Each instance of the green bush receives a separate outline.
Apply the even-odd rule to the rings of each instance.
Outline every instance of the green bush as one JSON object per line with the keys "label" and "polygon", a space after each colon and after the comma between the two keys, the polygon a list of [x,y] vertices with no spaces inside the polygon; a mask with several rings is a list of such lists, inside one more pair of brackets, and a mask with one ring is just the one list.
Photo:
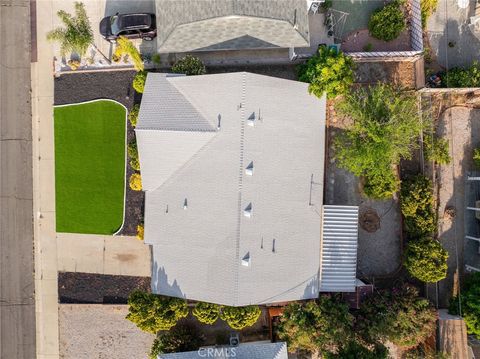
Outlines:
{"label": "green bush", "polygon": [[156,53],[154,54],[153,54],[152,58],[152,62],[156,65],[160,65],[161,61],[161,55],[157,53]]}
{"label": "green bush", "polygon": [[444,164],[448,164],[452,161],[449,152],[449,143],[447,139],[439,138],[434,135],[425,133],[423,139],[424,153],[426,160],[433,161],[441,165]]}
{"label": "green bush", "polygon": [[193,75],[202,75],[206,73],[205,65],[203,63],[199,58],[189,55],[188,55],[176,61],[171,70],[174,73],[179,73],[184,74],[188,76]]}
{"label": "green bush", "polygon": [[357,341],[353,340],[346,343],[348,344],[342,346],[337,353],[328,352],[324,354],[324,359],[386,359],[390,358],[388,350],[383,344],[377,343],[368,348]]}
{"label": "green bush", "polygon": [[203,337],[194,326],[182,324],[184,325],[178,325],[167,331],[158,333],[157,337],[154,341],[149,355],[150,359],[157,359],[159,354],[163,354],[198,350],[203,345],[204,341]]}
{"label": "green bush", "polygon": [[380,173],[376,173],[368,174],[368,173],[364,175],[364,184],[363,189],[364,193],[368,198],[377,199],[381,200],[391,198],[398,190],[400,186],[400,181],[396,175],[391,168],[386,168]]}
{"label": "green bush", "polygon": [[351,57],[347,56],[333,48],[328,48],[325,46],[320,46],[317,54],[308,59],[307,64],[300,65],[298,69],[299,80],[303,82],[309,83],[309,92],[320,98],[326,92],[328,98],[334,98],[337,96],[345,94],[349,91],[354,79],[354,69],[355,65]]}
{"label": "green bush", "polygon": [[404,285],[400,287],[389,290],[385,290],[377,291],[366,299],[362,304],[356,322],[356,331],[362,338],[368,342],[373,343],[383,342],[387,340],[398,346],[405,347],[414,347],[423,342],[435,332],[437,315],[435,310],[426,299],[418,297],[418,291],[415,287],[408,285]]}
{"label": "green bush", "polygon": [[198,302],[191,313],[197,318],[199,322],[207,324],[214,324],[218,319],[220,314],[221,306],[213,303]]}
{"label": "green bush", "polygon": [[220,316],[220,318],[226,322],[232,328],[238,330],[254,325],[257,321],[260,316],[261,312],[260,307],[251,305],[253,306],[237,307],[233,307],[227,306],[223,307]]}
{"label": "green bush", "polygon": [[402,7],[403,3],[398,0],[396,0],[384,6],[383,8],[375,10],[372,14],[369,21],[368,28],[371,35],[372,36],[380,40],[389,41],[396,39],[406,28],[405,17]]}
{"label": "green bush", "polygon": [[418,146],[418,137],[423,125],[419,118],[416,98],[413,94],[401,91],[388,85],[379,84],[368,88],[363,88],[346,95],[343,101],[339,103],[338,109],[342,115],[350,117],[353,121],[352,125],[347,128],[334,139],[336,159],[339,167],[349,170],[355,175],[365,178],[364,192],[368,196],[375,198],[385,198],[398,190],[398,181],[395,169],[401,159],[410,159],[412,151]]}
{"label": "green bush", "polygon": [[138,159],[138,150],[136,140],[135,138],[128,143],[127,150],[128,155],[132,158]]}
{"label": "green bush", "polygon": [[404,217],[404,223],[407,234],[410,238],[420,238],[431,235],[436,231],[437,223],[437,219],[435,210],[432,182],[425,176],[419,175],[402,182],[401,188],[401,210]]}
{"label": "green bush", "polygon": [[[464,283],[461,294],[461,299],[462,315],[466,324],[468,333],[474,335],[480,340],[480,272],[468,274]],[[458,297],[451,301],[449,309],[449,313],[459,315],[458,308]]]}
{"label": "green bush", "polygon": [[294,302],[287,304],[281,317],[278,327],[278,335],[280,339],[286,341],[289,351],[303,350],[310,352],[320,352],[320,354],[324,354],[334,348],[341,346],[351,338],[352,334],[353,316],[349,313],[348,306],[337,297],[331,297],[321,296],[317,301],[301,302]]}
{"label": "green bush", "polygon": [[138,157],[136,158],[131,158],[129,162],[131,168],[135,171],[140,171],[140,162],[138,158]]}
{"label": "green bush", "polygon": [[473,152],[473,160],[475,167],[480,168],[480,148],[475,148]]}
{"label": "green bush", "polygon": [[417,240],[411,240],[408,244],[405,253],[405,260],[404,264],[410,275],[426,283],[435,283],[445,278],[447,273],[448,265],[447,266],[448,253],[437,240],[430,238],[424,238]]}
{"label": "green bush", "polygon": [[480,62],[474,61],[473,65],[469,68],[464,69],[458,67],[448,70],[444,77],[445,81],[443,82],[445,86],[451,88],[455,88],[480,87]]}
{"label": "green bush", "polygon": [[137,123],[139,111],[140,107],[139,104],[135,104],[131,109],[128,115],[129,123],[130,121],[131,126],[135,128]]}
{"label": "green bush", "polygon": [[430,16],[436,9],[438,4],[438,0],[420,0],[421,9],[421,13],[422,27],[426,29],[427,21]]}
{"label": "green bush", "polygon": [[129,181],[129,185],[132,190],[135,191],[141,191],[142,189],[142,184],[141,175],[138,173],[133,173],[130,177]]}
{"label": "green bush", "polygon": [[188,308],[185,300],[171,297],[165,297],[137,290],[131,293],[128,298],[129,312],[125,318],[136,324],[142,330],[154,334],[162,330],[168,330],[173,327],[177,323],[179,319],[186,317],[188,314]]}
{"label": "green bush", "polygon": [[147,72],[143,71],[139,71],[135,76],[133,80],[133,88],[139,93],[143,93],[147,76]]}

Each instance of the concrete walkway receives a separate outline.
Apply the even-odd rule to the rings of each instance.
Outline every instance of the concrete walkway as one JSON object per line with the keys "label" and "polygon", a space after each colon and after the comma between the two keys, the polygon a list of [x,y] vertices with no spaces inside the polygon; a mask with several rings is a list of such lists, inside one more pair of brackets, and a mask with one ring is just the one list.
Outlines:
{"label": "concrete walkway", "polygon": [[58,271],[93,273],[150,277],[151,272],[150,247],[134,237],[120,236],[92,235],[65,233],[57,233],[57,241]]}

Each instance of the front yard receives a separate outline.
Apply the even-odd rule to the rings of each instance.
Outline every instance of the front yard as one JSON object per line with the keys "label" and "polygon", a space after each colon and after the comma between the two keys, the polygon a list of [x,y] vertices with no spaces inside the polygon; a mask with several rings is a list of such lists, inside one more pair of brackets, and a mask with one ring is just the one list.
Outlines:
{"label": "front yard", "polygon": [[125,175],[125,145],[126,109],[121,105],[113,101],[101,100],[88,103],[54,107],[55,155],[56,209],[56,232],[104,234],[113,234],[122,226],[124,209]]}

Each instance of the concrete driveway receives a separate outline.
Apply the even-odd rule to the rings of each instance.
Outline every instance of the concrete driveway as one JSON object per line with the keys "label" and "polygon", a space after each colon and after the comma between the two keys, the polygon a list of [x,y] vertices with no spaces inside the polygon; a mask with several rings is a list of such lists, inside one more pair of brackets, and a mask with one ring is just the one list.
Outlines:
{"label": "concrete driveway", "polygon": [[476,37],[469,28],[470,17],[474,16],[476,0],[470,0],[464,4],[468,6],[463,7],[461,0],[439,0],[437,10],[430,18],[427,25],[427,30],[428,37],[433,53],[437,57],[437,61],[441,66],[450,68],[458,66],[470,66],[474,60],[480,60],[480,33]]}

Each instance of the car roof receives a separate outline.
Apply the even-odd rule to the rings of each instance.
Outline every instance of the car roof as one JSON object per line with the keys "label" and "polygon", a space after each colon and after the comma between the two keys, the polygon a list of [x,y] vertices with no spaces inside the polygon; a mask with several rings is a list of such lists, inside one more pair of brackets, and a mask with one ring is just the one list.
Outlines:
{"label": "car roof", "polygon": [[137,13],[139,14],[124,14],[118,15],[119,19],[120,25],[119,27],[123,30],[128,29],[141,29],[150,27],[152,24],[152,14],[142,13],[143,14]]}

